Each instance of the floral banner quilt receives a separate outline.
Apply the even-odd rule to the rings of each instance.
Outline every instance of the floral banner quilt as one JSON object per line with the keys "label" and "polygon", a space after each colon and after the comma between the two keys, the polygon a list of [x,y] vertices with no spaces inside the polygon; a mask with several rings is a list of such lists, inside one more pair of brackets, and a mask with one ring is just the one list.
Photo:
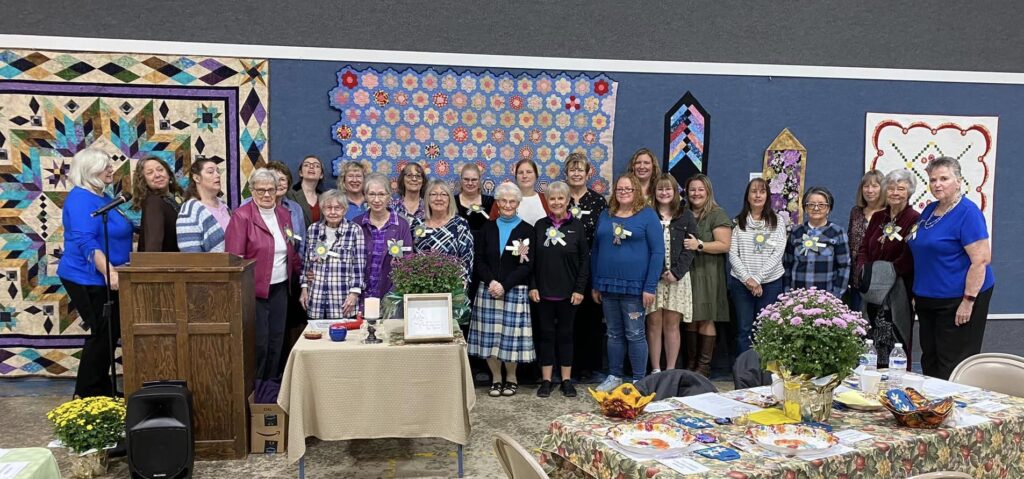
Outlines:
{"label": "floral banner quilt", "polygon": [[150,155],[163,159],[177,172],[180,182],[194,158],[211,158],[220,165],[229,204],[236,206],[244,191],[246,177],[268,157],[268,61],[253,59],[0,50],[0,201],[0,377],[33,375],[75,377],[80,349],[86,334],[55,273],[63,251],[62,206],[71,185],[69,173],[72,156],[88,146],[99,146],[115,160],[115,191],[131,188],[130,179],[137,160]]}
{"label": "floral banner quilt", "polygon": [[790,225],[801,225],[803,216],[802,197],[806,182],[807,150],[786,127],[773,141],[765,151],[762,177],[769,182],[769,197],[771,208],[778,214],[786,216]]}
{"label": "floral banner quilt", "polygon": [[998,117],[978,117],[867,113],[865,132],[865,170],[878,169],[884,174],[894,169],[906,168],[916,177],[918,184],[917,190],[910,200],[910,205],[920,211],[935,199],[928,190],[928,178],[925,168],[930,160],[943,156],[953,157],[960,162],[963,178],[963,191],[967,197],[977,204],[985,216],[991,238],[992,234]]}
{"label": "floral banner quilt", "polygon": [[489,195],[500,182],[514,180],[512,168],[519,159],[533,159],[540,167],[539,185],[541,189],[561,176],[562,164],[567,155],[576,151],[584,152],[595,168],[590,185],[595,191],[606,193],[612,174],[612,144],[618,83],[604,75],[596,76],[540,73],[536,75],[522,74],[425,69],[421,71],[344,67],[337,74],[338,85],[329,92],[329,104],[340,112],[340,120],[331,127],[331,137],[341,145],[342,154],[332,164],[336,176],[343,161],[358,160],[373,170],[394,177],[409,161],[424,164],[428,174],[454,184],[463,164],[476,161],[483,172],[482,190]]}

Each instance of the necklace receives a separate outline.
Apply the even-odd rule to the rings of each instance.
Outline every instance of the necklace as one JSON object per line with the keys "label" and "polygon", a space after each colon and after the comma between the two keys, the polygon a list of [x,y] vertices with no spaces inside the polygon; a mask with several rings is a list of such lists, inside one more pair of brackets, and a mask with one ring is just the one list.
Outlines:
{"label": "necklace", "polygon": [[929,217],[922,222],[925,229],[930,229],[934,226],[938,224],[950,211],[956,207],[963,197],[962,193],[952,204],[951,206],[945,209],[942,215],[936,217],[936,213],[939,207],[937,206],[932,212]]}

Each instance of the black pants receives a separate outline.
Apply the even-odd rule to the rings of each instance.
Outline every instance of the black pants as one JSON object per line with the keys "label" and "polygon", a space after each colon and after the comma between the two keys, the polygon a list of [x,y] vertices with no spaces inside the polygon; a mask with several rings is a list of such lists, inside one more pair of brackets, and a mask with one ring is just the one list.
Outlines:
{"label": "black pants", "polygon": [[557,354],[557,365],[563,367],[571,367],[573,363],[574,337],[573,331],[577,306],[572,305],[569,299],[553,301],[543,299],[536,305],[539,316],[538,325],[539,329],[534,333],[539,366],[555,366]]}
{"label": "black pants", "polygon": [[[71,301],[71,305],[77,310],[85,326],[89,331],[89,335],[85,340],[80,359],[74,394],[80,397],[110,396],[114,393],[110,378],[111,357],[117,341],[120,337],[119,308],[117,292],[113,290],[111,298],[113,302],[110,324],[103,317],[103,306],[106,301],[106,287],[83,285],[62,278],[61,281]],[[115,341],[111,344],[111,332]]]}
{"label": "black pants", "polygon": [[606,328],[603,322],[603,311],[601,306],[593,301],[589,293],[584,295],[584,301],[577,307],[574,328],[575,343],[573,364],[580,373],[599,371],[603,369],[605,341],[605,332]]}
{"label": "black pants", "polygon": [[256,298],[255,313],[255,333],[256,379],[270,379],[279,377],[280,355],[283,347],[288,303],[288,281],[270,285],[267,299]]}
{"label": "black pants", "polygon": [[973,307],[970,321],[960,326],[955,325],[955,316],[962,298],[938,298],[916,297],[916,308],[920,324],[921,358],[922,368],[925,375],[947,380],[952,372],[964,359],[981,352],[982,345],[989,305],[994,287],[979,293]]}

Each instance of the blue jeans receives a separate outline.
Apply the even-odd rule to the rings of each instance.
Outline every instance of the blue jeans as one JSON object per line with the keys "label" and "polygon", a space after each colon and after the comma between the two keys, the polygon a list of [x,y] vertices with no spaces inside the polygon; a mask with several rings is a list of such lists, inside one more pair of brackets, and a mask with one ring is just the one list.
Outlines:
{"label": "blue jeans", "polygon": [[749,350],[752,344],[751,335],[754,321],[758,313],[765,307],[775,302],[784,289],[782,278],[762,284],[763,295],[759,297],[755,297],[742,282],[729,274],[727,283],[729,292],[734,305],[737,322],[737,355]]}
{"label": "blue jeans", "polygon": [[601,293],[602,307],[607,325],[607,342],[609,369],[610,374],[620,378],[624,377],[623,365],[627,347],[633,372],[632,378],[634,381],[642,379],[646,374],[646,369],[648,358],[648,349],[645,330],[645,312],[641,296],[612,293]]}

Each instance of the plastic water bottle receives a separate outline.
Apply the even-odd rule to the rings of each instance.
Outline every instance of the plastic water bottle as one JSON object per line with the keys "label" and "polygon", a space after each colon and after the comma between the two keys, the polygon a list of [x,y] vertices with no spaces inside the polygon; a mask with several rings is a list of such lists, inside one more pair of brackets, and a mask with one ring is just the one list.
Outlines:
{"label": "plastic water bottle", "polygon": [[861,370],[872,371],[877,370],[877,352],[871,339],[866,340],[867,348],[865,352],[859,357],[859,366],[863,369]]}
{"label": "plastic water bottle", "polygon": [[889,375],[893,383],[900,386],[902,383],[902,378],[906,371],[908,361],[907,356],[903,348],[902,343],[895,343],[889,357]]}

